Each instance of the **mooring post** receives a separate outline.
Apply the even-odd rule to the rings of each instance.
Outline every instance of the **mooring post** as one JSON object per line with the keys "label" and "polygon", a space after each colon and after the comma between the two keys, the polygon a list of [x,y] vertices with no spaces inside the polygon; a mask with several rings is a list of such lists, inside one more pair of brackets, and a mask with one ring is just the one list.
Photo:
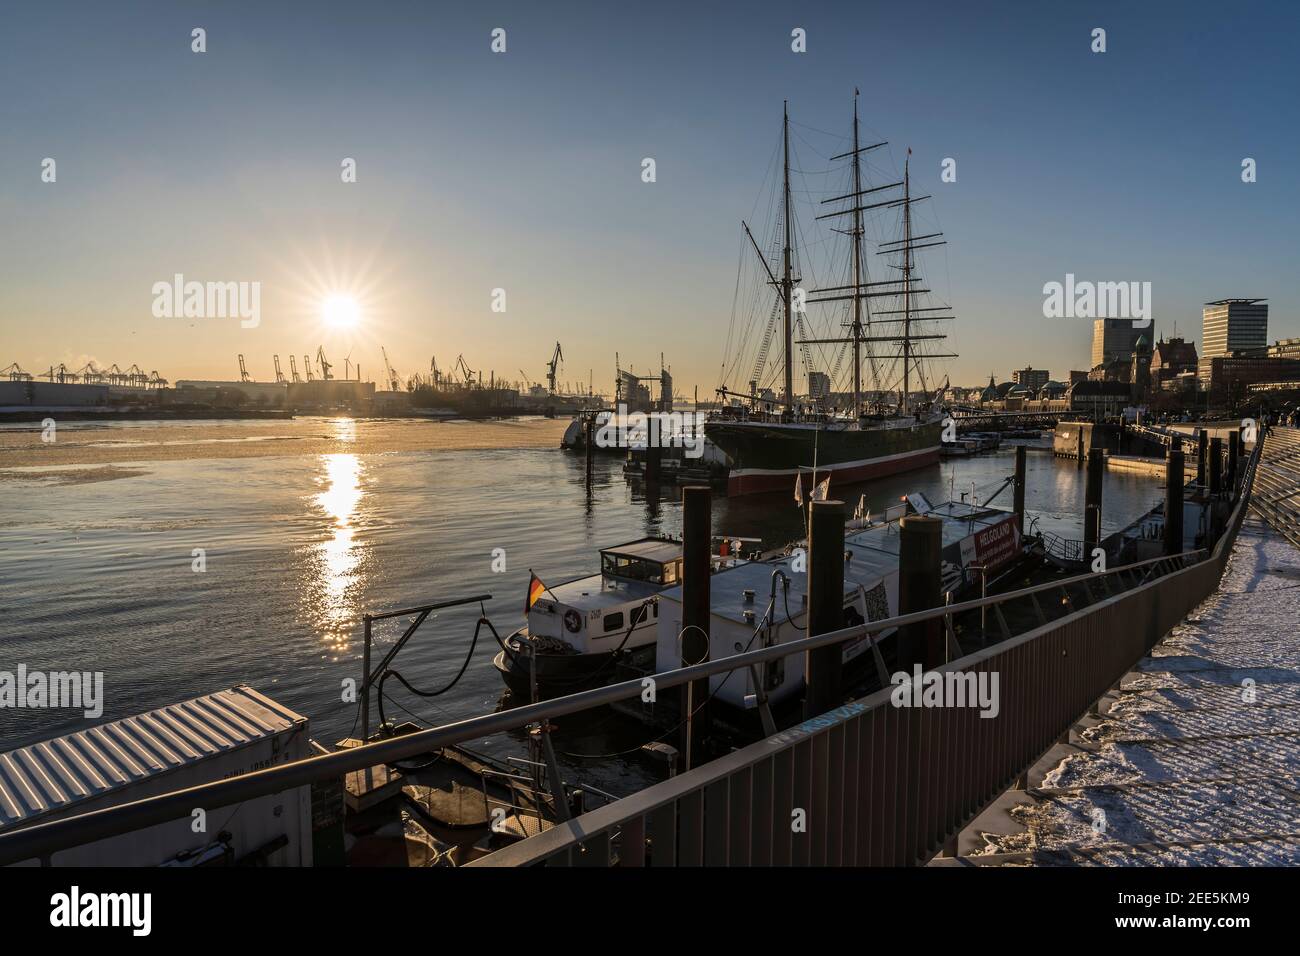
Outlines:
{"label": "mooring post", "polygon": [[[844,625],[844,543],[845,521],[843,503],[839,501],[812,501],[811,505],[807,580],[809,609],[807,625],[809,637],[841,629]],[[842,649],[838,644],[806,651],[805,656],[805,689],[804,718],[819,716],[841,703]]]}
{"label": "mooring post", "polygon": [[1015,451],[1015,473],[1013,493],[1013,507],[1016,517],[1017,527],[1020,534],[1024,534],[1025,512],[1026,477],[1027,470],[1026,459],[1026,449],[1024,445],[1017,445]]}
{"label": "mooring post", "polygon": [[1219,496],[1222,491],[1222,439],[1216,436],[1209,440],[1209,491],[1212,498]]}
{"label": "mooring post", "polygon": [[1204,488],[1207,478],[1207,444],[1208,434],[1204,428],[1198,428],[1197,433],[1197,466],[1196,483]]}
{"label": "mooring post", "polygon": [[1240,441],[1240,430],[1231,430],[1228,437],[1227,480],[1230,500],[1236,501],[1238,486],[1239,451]]}
{"label": "mooring post", "polygon": [[1085,446],[1085,431],[1082,423],[1080,422],[1078,438],[1077,463],[1078,470],[1083,468],[1086,455]]}
{"label": "mooring post", "polygon": [[1093,549],[1101,546],[1101,538],[1102,491],[1105,462],[1103,449],[1095,447],[1089,450],[1085,489],[1085,509],[1084,538],[1088,553],[1085,557],[1090,560]]}
{"label": "mooring post", "polygon": [[1174,439],[1171,443],[1166,460],[1166,482],[1164,540],[1164,551],[1166,555],[1180,554],[1183,550],[1183,517],[1184,479],[1185,457],[1178,440]]}
{"label": "mooring post", "polygon": [[[899,614],[908,614],[942,606],[941,546],[942,542],[942,519],[914,514],[900,520],[899,593]],[[900,627],[898,644],[899,668],[910,673],[914,664],[919,663],[926,669],[943,664],[942,620],[937,618]]]}
{"label": "mooring post", "polygon": [[647,483],[656,484],[660,481],[662,449],[656,444],[648,443],[645,449],[645,479]]}
{"label": "mooring post", "polygon": [[584,444],[586,455],[585,465],[587,483],[590,484],[593,472],[595,415],[586,415],[583,420]]}
{"label": "mooring post", "polygon": [[[682,667],[703,663],[709,658],[710,575],[711,569],[711,492],[709,486],[682,487],[683,527],[682,611],[680,648]],[[708,729],[708,709],[700,707],[708,696],[709,681],[706,677],[682,686],[683,751],[686,769],[691,769],[693,758],[698,755],[698,747],[692,746],[703,739]]]}

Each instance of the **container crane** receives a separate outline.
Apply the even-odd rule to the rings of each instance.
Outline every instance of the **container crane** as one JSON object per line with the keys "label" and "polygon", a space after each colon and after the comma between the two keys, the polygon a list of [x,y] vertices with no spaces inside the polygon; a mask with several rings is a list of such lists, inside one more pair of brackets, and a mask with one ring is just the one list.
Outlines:
{"label": "container crane", "polygon": [[3,370],[0,370],[0,374],[4,374],[8,376],[9,380],[14,382],[27,381],[33,381],[33,376],[29,373],[25,372],[17,363],[14,363]]}
{"label": "container crane", "polygon": [[240,371],[240,381],[244,383],[251,382],[251,377],[246,369],[244,354],[239,354],[238,359]]}
{"label": "container crane", "polygon": [[293,383],[300,383],[301,379],[296,365],[296,361],[294,355],[290,354],[289,359],[291,374],[291,379]]}
{"label": "container crane", "polygon": [[317,360],[321,370],[322,378],[325,382],[331,380],[330,370],[333,366],[327,360],[322,346],[318,346]]}
{"label": "container crane", "polygon": [[309,383],[314,381],[310,356],[304,353],[304,372],[306,380]]}
{"label": "container crane", "polygon": [[282,371],[278,353],[273,356],[273,362],[275,373],[275,380],[277,384],[285,383],[286,381],[285,377]]}

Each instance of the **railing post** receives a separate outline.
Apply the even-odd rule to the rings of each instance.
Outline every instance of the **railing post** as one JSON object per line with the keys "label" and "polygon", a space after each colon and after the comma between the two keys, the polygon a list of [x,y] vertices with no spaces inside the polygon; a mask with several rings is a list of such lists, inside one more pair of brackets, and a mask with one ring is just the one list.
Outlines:
{"label": "railing post", "polygon": [[[681,664],[686,667],[709,660],[711,542],[711,489],[707,486],[687,486],[682,488],[683,522],[683,560]],[[708,710],[703,707],[697,717],[693,712],[707,699],[709,682],[706,677],[684,685],[682,692],[683,752],[687,770],[691,767],[698,748],[692,746],[703,739],[708,730]]]}
{"label": "railing post", "polygon": [[1026,449],[1024,445],[1017,445],[1015,451],[1015,473],[1013,493],[1013,508],[1016,518],[1018,531],[1023,537],[1025,519],[1026,467]]}
{"label": "railing post", "polygon": [[[914,515],[903,518],[900,522],[899,593],[899,614],[908,614],[942,606],[941,548],[942,522],[939,518]],[[917,662],[925,669],[939,666],[943,661],[943,647],[940,620],[936,619],[901,626],[897,646],[900,669],[909,672]]]}
{"label": "railing post", "polygon": [[1164,551],[1166,555],[1180,554],[1183,550],[1183,524],[1184,472],[1185,464],[1183,451],[1175,443],[1171,443],[1166,460],[1166,482],[1164,540]]}
{"label": "railing post", "polygon": [[1084,557],[1085,561],[1091,558],[1092,549],[1100,546],[1102,538],[1101,533],[1102,492],[1104,468],[1104,453],[1102,449],[1094,447],[1089,451],[1085,490],[1085,520],[1084,537],[1087,553]]}
{"label": "railing post", "polygon": [[[838,501],[812,501],[810,507],[808,569],[808,605],[807,632],[809,637],[841,629],[844,625],[844,505]],[[806,688],[804,713],[807,719],[830,711],[841,702],[842,666],[842,648],[837,644],[805,651],[805,672]]]}

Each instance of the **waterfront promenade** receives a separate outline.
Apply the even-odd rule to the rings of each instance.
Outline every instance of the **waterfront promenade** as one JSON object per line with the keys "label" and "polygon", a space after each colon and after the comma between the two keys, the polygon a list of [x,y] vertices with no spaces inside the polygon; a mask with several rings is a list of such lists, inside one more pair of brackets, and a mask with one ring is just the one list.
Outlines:
{"label": "waterfront promenade", "polygon": [[[1240,531],[1218,590],[1204,601],[1123,679],[1119,690],[1105,696],[1097,714],[1086,718],[1030,771],[1027,790],[1009,792],[962,834],[963,859],[935,861],[947,865],[1272,865],[1300,864],[1300,636],[1300,551],[1253,507]],[[1261,466],[1286,479],[1300,448],[1300,434],[1280,429],[1269,442]],[[1257,483],[1256,500],[1270,495]]]}

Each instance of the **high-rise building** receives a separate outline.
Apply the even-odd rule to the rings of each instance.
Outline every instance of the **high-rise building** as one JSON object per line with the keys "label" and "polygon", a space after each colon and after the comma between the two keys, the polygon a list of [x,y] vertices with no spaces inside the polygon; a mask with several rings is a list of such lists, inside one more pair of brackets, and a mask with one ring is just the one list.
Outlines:
{"label": "high-rise building", "polygon": [[1231,355],[1236,352],[1267,348],[1268,307],[1266,299],[1248,299],[1240,298],[1222,300],[1206,303],[1203,310],[1203,331],[1200,358],[1202,362],[1211,358]]}
{"label": "high-rise building", "polygon": [[1143,330],[1135,327],[1131,319],[1102,318],[1094,320],[1092,348],[1092,368],[1118,361],[1127,363],[1132,357],[1136,340]]}
{"label": "high-rise building", "polygon": [[1037,369],[1027,366],[1023,369],[1013,371],[1012,378],[1014,383],[1024,386],[1035,394],[1050,380],[1050,371],[1041,369]]}
{"label": "high-rise building", "polygon": [[808,390],[809,396],[813,401],[829,398],[831,387],[829,374],[819,371],[808,371]]}

